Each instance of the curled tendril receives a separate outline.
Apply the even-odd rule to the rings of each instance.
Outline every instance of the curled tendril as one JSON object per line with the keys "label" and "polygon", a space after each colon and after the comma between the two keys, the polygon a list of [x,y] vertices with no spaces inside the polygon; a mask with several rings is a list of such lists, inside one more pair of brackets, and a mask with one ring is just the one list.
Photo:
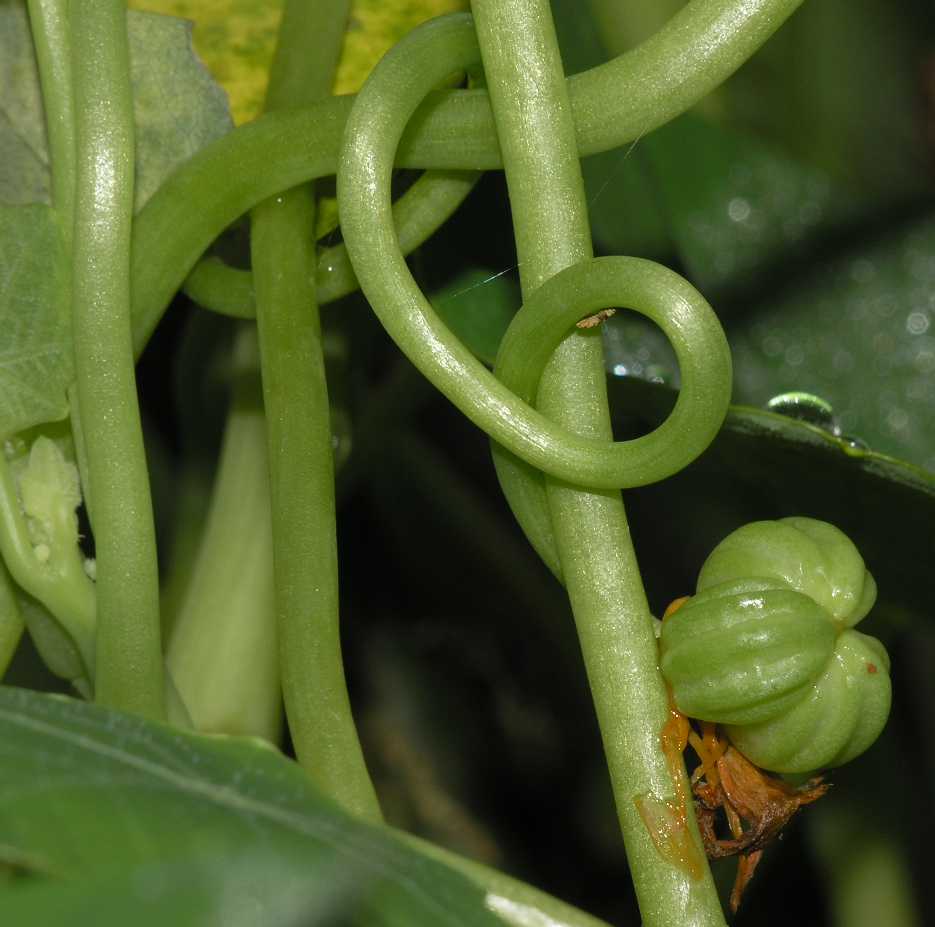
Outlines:
{"label": "curled tendril", "polygon": [[[133,344],[139,355],[170,300],[203,253],[226,227],[262,200],[291,187],[336,172],[343,128],[354,100],[349,97],[335,97],[300,111],[273,113],[237,129],[201,151],[176,172],[149,201],[134,221],[132,265]],[[674,118],[717,86],[749,57],[800,4],[802,0],[693,0],[645,43],[607,63],[568,79],[580,153],[591,154],[621,146]],[[488,96],[483,89],[436,93],[411,123],[399,153],[399,166],[459,170],[486,170],[502,166]]]}
{"label": "curled tendril", "polygon": [[[471,18],[458,15],[433,21],[412,33],[382,60],[359,95],[348,120],[338,179],[338,196],[345,241],[363,291],[387,331],[418,369],[474,423],[530,466],[568,482],[600,488],[636,486],[662,479],[686,465],[707,446],[723,420],[730,394],[730,359],[725,337],[710,306],[686,281],[659,265],[632,258],[599,258],[577,264],[547,281],[518,313],[504,338],[494,376],[442,324],[409,272],[394,231],[390,203],[390,180],[397,147],[407,124],[427,91],[454,69],[470,66],[479,56]],[[683,388],[673,414],[653,433],[634,441],[617,443],[578,436],[548,420],[532,407],[540,376],[555,348],[578,320],[608,306],[621,304],[635,309],[658,323],[674,345],[681,365]],[[541,504],[533,490],[528,497],[530,506]]]}

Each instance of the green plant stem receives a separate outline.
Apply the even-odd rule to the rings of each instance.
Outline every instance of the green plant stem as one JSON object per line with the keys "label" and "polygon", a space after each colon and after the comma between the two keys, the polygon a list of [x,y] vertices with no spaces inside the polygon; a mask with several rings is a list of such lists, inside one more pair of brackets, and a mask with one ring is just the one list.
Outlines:
{"label": "green plant stem", "polygon": [[[427,240],[458,208],[473,188],[481,175],[474,172],[446,171],[426,171],[394,204],[393,211],[400,248],[407,255]],[[230,267],[217,258],[211,257],[200,260],[183,284],[184,293],[202,307],[226,315],[242,318],[253,318],[256,314],[253,274],[249,271]],[[320,250],[314,277],[318,305],[322,306],[354,292],[358,286],[344,243]]]}
{"label": "green plant stem", "polygon": [[[283,692],[289,727],[298,760],[327,795],[358,816],[377,821],[382,818],[356,732],[345,681],[341,654],[332,436],[322,339],[315,289],[316,249],[313,236],[315,204],[312,185],[305,185],[259,205],[252,214],[251,237],[264,398],[268,427],[277,623]],[[309,3],[290,0],[285,6],[266,107],[301,106],[330,91],[348,10],[346,2]]]}
{"label": "green plant stem", "polygon": [[211,501],[197,551],[192,552],[194,563],[166,648],[166,664],[197,731],[256,736],[278,744],[282,728],[281,696],[276,632],[266,420],[262,408],[255,327],[239,330],[233,352],[234,384]]}
{"label": "green plant stem", "polygon": [[76,167],[75,152],[75,125],[71,51],[68,24],[68,0],[28,0],[28,9],[40,80],[47,133],[52,185],[52,203],[59,220],[67,253],[70,253],[75,203]]}
{"label": "green plant stem", "polygon": [[71,0],[69,8],[76,115],[76,146],[77,158],[72,290],[72,317],[78,400],[85,439],[94,511],[97,575],[96,698],[100,703],[157,719],[165,717],[161,652],[157,562],[152,509],[136,389],[130,322],[130,244],[133,197],[134,142],[125,5],[117,0]]}
{"label": "green plant stem", "polygon": [[[706,864],[697,873],[663,858],[637,807],[642,797],[691,805],[682,784],[673,779],[659,737],[669,715],[665,685],[660,673],[654,631],[619,491],[592,491],[547,478],[546,495],[566,589],[569,594],[596,709],[629,864],[644,923],[648,927],[724,924],[717,893]],[[472,6],[508,183],[524,297],[533,294],[549,277],[592,256],[585,195],[561,61],[547,0],[473,0]],[[589,437],[613,438],[607,401],[600,329],[570,335],[557,349],[539,385],[539,405],[550,417]],[[689,811],[691,835],[699,861],[705,857],[693,816]]]}
{"label": "green plant stem", "polygon": [[0,681],[5,674],[15,653],[24,632],[25,626],[16,597],[12,580],[1,558],[0,559]]}
{"label": "green plant stem", "polygon": [[[323,100],[304,111],[272,113],[238,129],[196,154],[155,194],[140,213],[134,231],[133,306],[135,351],[141,352],[171,298],[203,253],[224,228],[264,199],[309,180],[336,173],[343,131],[354,100],[350,96]],[[798,6],[802,0],[693,0],[649,40],[606,64],[568,79],[579,154],[594,153],[623,145],[681,113],[725,79],[763,43]],[[399,166],[464,170],[494,169],[502,166],[487,94],[483,89],[434,93],[412,124],[396,160]]]}

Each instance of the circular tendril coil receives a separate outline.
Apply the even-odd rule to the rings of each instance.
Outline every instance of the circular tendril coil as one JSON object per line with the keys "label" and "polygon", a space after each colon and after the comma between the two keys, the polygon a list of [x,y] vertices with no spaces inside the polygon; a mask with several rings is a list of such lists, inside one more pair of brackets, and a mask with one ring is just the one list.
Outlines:
{"label": "circular tendril coil", "polygon": [[807,517],[750,523],[731,534],[715,548],[702,567],[695,596],[664,621],[660,642],[662,671],[671,686],[676,707],[687,716],[723,724],[733,744],[755,764],[781,773],[801,773],[841,765],[865,751],[880,734],[889,713],[891,694],[888,655],[880,642],[853,629],[875,604],[876,586],[854,544],[836,527]]}
{"label": "circular tendril coil", "polygon": [[[397,241],[391,213],[390,181],[396,150],[408,121],[426,94],[452,71],[470,68],[480,59],[472,22],[467,14],[436,19],[412,32],[381,61],[362,89],[349,116],[337,180],[339,206],[345,242],[361,288],[388,333],[419,370],[471,420],[514,455],[538,470],[577,485],[607,489],[642,485],[665,478],[688,464],[710,443],[722,423],[729,399],[731,371],[728,347],[716,316],[700,294],[678,275],[652,262],[622,257],[592,259],[570,267],[544,283],[517,314],[501,346],[493,376],[442,323],[411,276]],[[579,320],[603,308],[620,305],[637,310],[655,321],[669,337],[679,358],[683,384],[677,404],[669,418],[651,434],[627,443],[582,438],[548,420],[533,407],[539,379],[553,351]],[[531,506],[546,504],[533,490],[524,501]]]}

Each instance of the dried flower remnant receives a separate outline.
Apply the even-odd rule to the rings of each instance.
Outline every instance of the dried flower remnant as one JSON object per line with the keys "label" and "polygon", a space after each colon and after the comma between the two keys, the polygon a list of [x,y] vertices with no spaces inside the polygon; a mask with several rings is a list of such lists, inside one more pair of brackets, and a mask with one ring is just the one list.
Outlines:
{"label": "dried flower remnant", "polygon": [[[783,828],[801,807],[816,800],[826,793],[830,786],[817,777],[796,788],[758,768],[722,738],[716,738],[725,748],[711,768],[705,769],[704,761],[693,776],[692,790],[695,797],[699,827],[707,856],[712,859],[740,855],[737,873],[730,900],[731,911],[736,912],[765,847],[780,834]],[[731,834],[731,838],[719,838],[717,834],[718,814],[724,813]]]}

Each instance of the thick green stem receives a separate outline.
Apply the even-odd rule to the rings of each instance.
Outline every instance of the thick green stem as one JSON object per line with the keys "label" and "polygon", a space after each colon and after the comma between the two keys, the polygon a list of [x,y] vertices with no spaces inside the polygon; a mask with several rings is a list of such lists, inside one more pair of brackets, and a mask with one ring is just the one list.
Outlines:
{"label": "thick green stem", "polygon": [[[325,366],[315,289],[314,192],[310,185],[285,193],[256,207],[252,215],[251,240],[264,395],[268,423],[277,619],[282,681],[289,727],[298,760],[324,791],[354,814],[380,821],[381,813],[357,737],[344,677],[340,641],[333,455]],[[267,107],[301,106],[329,92],[348,10],[346,2],[309,3],[291,1],[286,3],[267,101]]]}
{"label": "thick green stem", "polygon": [[155,718],[164,718],[163,669],[161,654],[157,563],[152,508],[137,397],[130,323],[130,242],[133,205],[134,140],[125,5],[117,0],[71,0],[69,7],[76,116],[76,190],[73,246],[72,315],[78,400],[85,439],[94,511],[97,575],[96,699],[101,703]]}
{"label": "thick green stem", "polygon": [[[682,781],[674,780],[659,737],[668,717],[667,691],[660,673],[653,628],[619,490],[592,491],[547,478],[546,492],[562,573],[570,598],[604,743],[617,810],[644,924],[650,927],[723,924],[723,917]],[[472,6],[509,189],[523,292],[527,298],[551,276],[592,256],[585,197],[568,97],[549,6],[546,0],[473,0]],[[613,440],[607,401],[600,330],[572,334],[557,349],[539,387],[539,407],[553,419],[588,437]],[[646,801],[684,807],[692,842],[683,844],[699,861],[663,858],[657,845],[661,834],[650,832],[639,808]],[[526,472],[519,479],[536,479]]]}
{"label": "thick green stem", "polygon": [[[306,181],[336,173],[342,136],[354,99],[342,97],[323,100],[303,112],[275,112],[236,130],[192,157],[146,204],[135,226],[133,290],[134,346],[140,352],[172,296],[203,253],[224,228],[262,200]],[[723,81],[753,53],[800,4],[802,0],[693,0],[649,40],[611,62],[568,79],[579,154],[589,154],[623,145],[678,115]],[[483,90],[458,90],[434,94],[412,124],[396,160],[399,166],[464,170],[492,169],[502,166],[487,93]]]}

